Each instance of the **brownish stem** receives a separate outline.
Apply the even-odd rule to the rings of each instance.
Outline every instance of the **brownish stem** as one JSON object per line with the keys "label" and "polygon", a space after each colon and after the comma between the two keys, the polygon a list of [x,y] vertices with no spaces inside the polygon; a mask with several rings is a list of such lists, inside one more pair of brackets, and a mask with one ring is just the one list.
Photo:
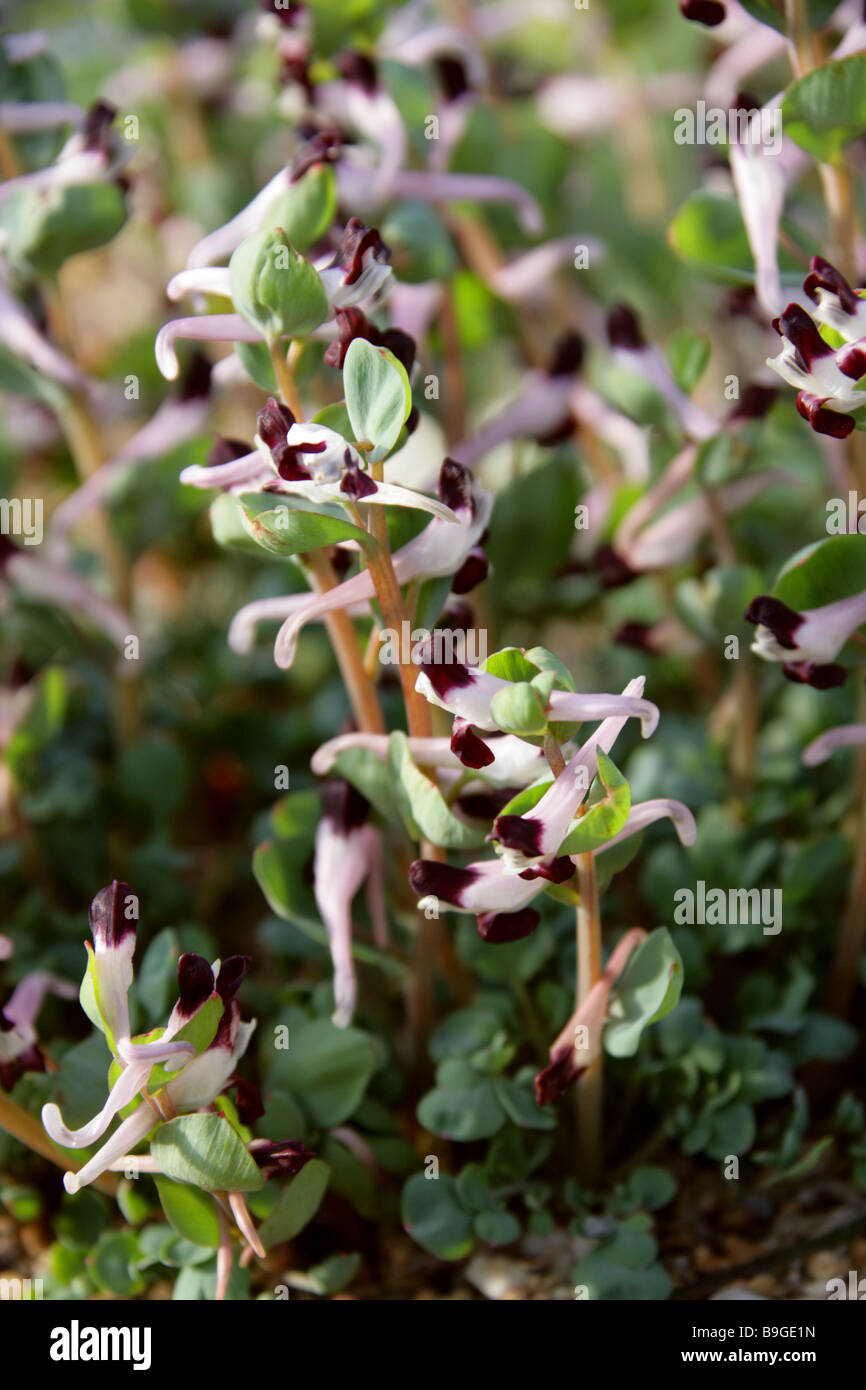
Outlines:
{"label": "brownish stem", "polygon": [[[325,623],[352,708],[356,724],[362,732],[385,733],[385,726],[374,686],[364,667],[363,656],[352,621],[344,611],[337,610],[325,616]],[[332,566],[324,552],[319,550],[306,553],[304,560],[316,593],[324,593],[335,587],[338,582]]]}
{"label": "brownish stem", "polygon": [[[76,1171],[83,1166],[57,1150],[37,1120],[2,1091],[0,1091],[0,1127],[18,1141],[65,1171],[71,1170]],[[118,1180],[112,1173],[104,1173],[91,1184],[112,1197],[117,1192]]]}

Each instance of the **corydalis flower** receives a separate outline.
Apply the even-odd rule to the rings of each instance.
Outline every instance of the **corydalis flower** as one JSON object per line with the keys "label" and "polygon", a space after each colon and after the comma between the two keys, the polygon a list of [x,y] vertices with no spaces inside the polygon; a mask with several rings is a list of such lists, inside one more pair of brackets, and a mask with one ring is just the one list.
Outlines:
{"label": "corydalis flower", "polygon": [[570,1018],[550,1048],[550,1063],[536,1076],[534,1085],[537,1104],[546,1106],[560,1097],[601,1054],[603,1030],[610,992],[633,952],[647,936],[641,928],[634,928],[625,935],[613,951],[603,973]]}
{"label": "corydalis flower", "polygon": [[[35,1023],[46,995],[52,993],[63,999],[73,999],[78,995],[76,986],[48,971],[36,970],[24,976],[0,1012],[0,1087],[9,1092],[24,1072],[42,1072],[46,1066],[38,1044]],[[12,954],[12,944],[6,937],[0,937],[0,961]]]}
{"label": "corydalis flower", "polygon": [[379,295],[391,276],[389,248],[383,243],[376,229],[365,225],[358,217],[352,217],[347,224],[338,248],[331,260],[317,268],[332,310],[354,307]]}
{"label": "corydalis flower", "polygon": [[[458,572],[486,529],[492,507],[492,494],[472,485],[471,475],[452,459],[443,462],[439,480],[439,500],[456,516],[457,524],[437,514],[420,534],[393,553],[392,560],[397,581],[401,586],[417,578],[433,578],[451,576]],[[305,624],[340,609],[350,609],[356,604],[368,602],[376,596],[369,570],[365,569],[325,593],[307,596],[305,604],[297,605],[295,595],[286,599],[286,620],[276,638],[275,659],[278,666],[287,670],[293,663],[298,635]]]}
{"label": "corydalis flower", "polygon": [[801,612],[792,609],[778,599],[766,594],[753,600],[744,617],[756,625],[755,639],[751,649],[765,660],[782,662],[784,673],[790,680],[808,683],[821,690],[842,684],[847,676],[844,668],[834,661],[851,635],[866,621],[866,589],[845,599]]}
{"label": "corydalis flower", "polygon": [[707,439],[718,432],[720,423],[697,405],[677,386],[666,358],[659,348],[645,340],[636,316],[628,305],[619,304],[608,315],[607,328],[612,357],[616,364],[644,378],[665,401],[676,416],[686,434],[697,440]]}
{"label": "corydalis flower", "polygon": [[[512,824],[522,817],[499,817],[496,824],[503,827],[501,832],[516,845],[524,846],[490,860],[476,862],[460,867],[428,860],[417,860],[410,866],[409,883],[418,897],[439,899],[455,910],[476,915],[479,936],[490,944],[506,944],[534,933],[540,919],[538,911],[529,905],[548,884],[564,884],[575,874],[573,857],[552,852],[542,859],[531,854],[547,827],[535,817],[525,831]],[[696,826],[687,806],[669,799],[659,799],[633,805],[623,830],[592,852],[599,855],[662,818],[671,819],[684,846],[696,842]],[[585,793],[581,785],[578,802]]]}
{"label": "corydalis flower", "polygon": [[[651,733],[659,713],[653,705],[640,699],[645,681],[641,676],[628,684],[622,697],[599,697],[620,702],[616,713],[606,718],[577,751],[530,811],[523,815],[501,814],[495,819],[492,833],[498,858],[457,867],[424,860],[415,861],[410,870],[410,883],[416,893],[444,900],[458,910],[476,914],[479,934],[490,943],[516,940],[534,931],[540,916],[529,904],[548,882],[563,883],[575,872],[571,857],[560,853],[598,770],[598,752],[609,753],[629,717],[639,717]],[[598,854],[664,816],[672,819],[683,843],[693,843],[697,833],[690,812],[681,803],[663,799],[634,805],[621,832],[594,852]]]}
{"label": "corydalis flower", "polygon": [[415,490],[374,480],[367,470],[362,454],[335,431],[313,422],[297,424],[290,409],[270,398],[257,417],[256,449],[249,453],[224,441],[207,466],[192,465],[180,473],[181,483],[204,488],[225,488],[237,493],[264,491],[304,497],[314,502],[358,503],[402,506],[426,511],[448,522],[457,523],[458,517],[448,506]]}
{"label": "corydalis flower", "polygon": [[[81,991],[81,1002],[91,1020],[104,1034],[120,1070],[111,1085],[106,1103],[93,1119],[76,1131],[68,1129],[56,1104],[46,1104],[42,1111],[43,1124],[52,1141],[66,1148],[87,1148],[101,1138],[121,1111],[138,1099],[137,1105],[78,1173],[67,1172],[63,1178],[66,1189],[72,1194],[95,1179],[140,1142],[168,1114],[190,1112],[210,1104],[225,1087],[246,1047],[255,1025],[240,1023],[239,1007],[234,997],[247,969],[246,957],[233,957],[213,965],[188,952],[178,962],[179,997],[166,1026],[142,1038],[130,1037],[128,992],[132,982],[137,902],[126,884],[115,881],[96,896],[89,912],[94,945],[87,943],[88,965]],[[164,1110],[159,1102],[163,1090],[167,1102]]]}
{"label": "corydalis flower", "polygon": [[[437,664],[422,660],[415,688],[431,703],[455,715],[451,744],[452,750],[466,766],[482,770],[494,762],[495,752],[473,730],[492,732],[499,730],[491,706],[496,695],[508,689],[511,683],[479,668],[453,663]],[[578,722],[620,717],[619,729],[628,717],[638,717],[641,721],[643,737],[649,737],[658,721],[658,708],[641,697],[645,678],[641,677],[629,683],[622,695],[615,695],[552,690],[546,704],[548,719],[557,722]]]}
{"label": "corydalis flower", "polygon": [[820,258],[815,258],[805,284],[806,293],[817,303],[816,318],[842,335],[853,337],[842,347],[835,350],[821,335],[811,316],[798,304],[791,303],[773,326],[783,339],[783,349],[777,357],[768,359],[768,365],[797,390],[796,408],[816,432],[838,438],[846,438],[856,426],[851,414],[866,403],[866,391],[856,385],[866,373],[866,340],[855,337],[863,330],[861,302],[841,275]]}
{"label": "corydalis flower", "polygon": [[333,982],[335,1009],[331,1019],[338,1028],[348,1027],[354,1014],[357,990],[352,951],[351,903],[363,882],[367,883],[367,901],[377,944],[383,946],[388,942],[382,883],[382,854],[378,832],[367,822],[368,804],[364,797],[342,779],[330,779],[320,788],[324,813],[316,831],[314,859],[314,894],[327,934],[334,972]]}
{"label": "corydalis flower", "polygon": [[[478,773],[481,778],[495,787],[518,787],[527,785],[545,772],[548,766],[542,749],[533,746],[517,736],[504,734],[499,737],[491,737],[487,746],[492,757]],[[340,755],[352,749],[361,749],[371,752],[384,763],[388,759],[389,735],[352,732],[338,736],[319,747],[311,760],[311,769],[316,775],[323,776],[330,772]],[[452,740],[447,737],[410,737],[408,741],[409,752],[418,765],[463,774],[465,766],[452,747]]]}

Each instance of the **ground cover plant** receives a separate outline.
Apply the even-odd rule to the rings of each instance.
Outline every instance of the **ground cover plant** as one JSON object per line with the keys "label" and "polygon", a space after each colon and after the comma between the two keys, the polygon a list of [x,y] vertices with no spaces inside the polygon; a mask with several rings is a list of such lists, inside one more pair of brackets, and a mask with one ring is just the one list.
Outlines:
{"label": "ground cover plant", "polygon": [[227,1300],[847,1298],[866,1272],[866,1106],[861,1028],[866,982],[866,213],[866,16],[861,0],[543,0],[538,4],[344,0],[94,0],[87,13],[11,2],[0,34],[0,1283],[5,1297]]}

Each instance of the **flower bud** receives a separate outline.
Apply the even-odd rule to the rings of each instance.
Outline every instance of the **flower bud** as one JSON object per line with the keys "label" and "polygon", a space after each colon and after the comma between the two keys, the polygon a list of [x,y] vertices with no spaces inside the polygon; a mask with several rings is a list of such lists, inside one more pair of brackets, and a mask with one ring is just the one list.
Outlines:
{"label": "flower bud", "polygon": [[229,266],[231,295],[236,309],[248,323],[259,330],[268,342],[273,343],[283,336],[305,337],[323,322],[329,311],[327,298],[320,278],[315,270],[291,245],[281,229],[276,228],[245,239],[233,253]]}

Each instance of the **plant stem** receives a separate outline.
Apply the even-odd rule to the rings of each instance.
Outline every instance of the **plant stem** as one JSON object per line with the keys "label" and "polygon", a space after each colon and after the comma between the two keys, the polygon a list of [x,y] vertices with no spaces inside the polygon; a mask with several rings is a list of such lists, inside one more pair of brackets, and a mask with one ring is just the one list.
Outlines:
{"label": "plant stem", "polygon": [[[575,1009],[580,1006],[602,974],[601,921],[594,858],[591,852],[576,856],[579,900],[576,909],[576,950]],[[600,1175],[602,1162],[603,1078],[603,1062],[601,1054],[587,1069],[577,1084],[575,1100],[578,1132],[578,1149],[580,1173],[585,1183],[594,1184]],[[544,739],[544,753],[554,775],[558,777],[565,768],[565,762],[557,740],[548,732]]]}
{"label": "plant stem", "polygon": [[[602,974],[601,945],[601,921],[594,858],[591,853],[577,856],[577,868],[579,901],[576,912],[577,960],[576,991],[576,1006],[581,1005]],[[600,1176],[602,1164],[603,1085],[603,1055],[599,1054],[577,1083],[576,1096],[577,1118],[580,1142],[579,1152],[581,1176],[589,1184],[595,1184]]]}
{"label": "plant stem", "polygon": [[[0,1091],[0,1127],[18,1141],[65,1171],[70,1170],[77,1171],[82,1165],[61,1154],[54,1146],[37,1120],[2,1091]],[[95,1179],[93,1185],[108,1195],[114,1195],[117,1190],[117,1180],[111,1173],[106,1173]]]}
{"label": "plant stem", "polygon": [[294,376],[294,363],[297,355],[293,352],[295,345],[291,345],[287,357],[279,340],[269,343],[269,351],[278,385],[285,404],[292,412],[297,422],[304,418]]}
{"label": "plant stem", "polygon": [[[325,616],[325,623],[359,730],[372,733],[385,733],[385,726],[374,686],[364,667],[363,656],[352,621],[344,611],[338,610]],[[324,593],[335,587],[338,582],[331,564],[324,552],[319,550],[306,553],[304,560],[316,593]]]}

